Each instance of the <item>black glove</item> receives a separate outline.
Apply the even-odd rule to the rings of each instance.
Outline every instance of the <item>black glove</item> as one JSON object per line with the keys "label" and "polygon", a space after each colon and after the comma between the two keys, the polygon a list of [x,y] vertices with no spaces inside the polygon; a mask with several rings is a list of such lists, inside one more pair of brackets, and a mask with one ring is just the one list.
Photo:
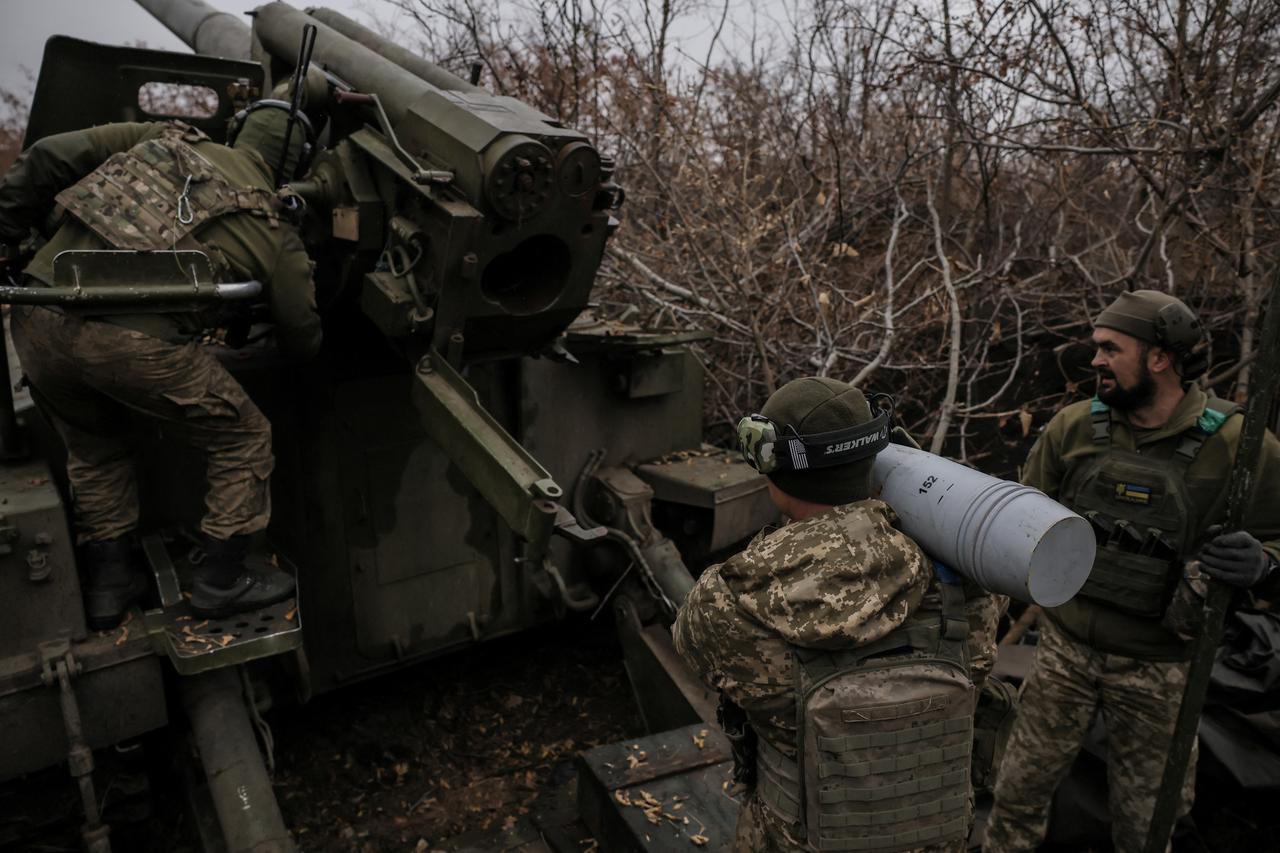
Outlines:
{"label": "black glove", "polygon": [[[1228,533],[1218,533],[1203,546],[1198,556],[1206,573],[1223,582],[1236,587],[1247,588],[1254,586],[1267,576],[1271,563],[1271,558],[1263,549],[1261,542],[1246,531],[1235,531]],[[1212,527],[1208,533],[1212,534],[1216,531]]]}

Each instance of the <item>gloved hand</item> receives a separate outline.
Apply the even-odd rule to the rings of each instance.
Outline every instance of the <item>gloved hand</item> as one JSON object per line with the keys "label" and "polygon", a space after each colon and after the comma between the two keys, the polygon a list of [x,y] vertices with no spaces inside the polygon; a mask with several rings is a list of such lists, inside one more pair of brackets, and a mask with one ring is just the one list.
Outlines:
{"label": "gloved hand", "polygon": [[1242,588],[1251,588],[1266,577],[1272,559],[1263,549],[1261,542],[1246,531],[1222,533],[1220,526],[1214,526],[1206,532],[1213,537],[1201,549],[1197,558],[1209,575],[1230,585]]}

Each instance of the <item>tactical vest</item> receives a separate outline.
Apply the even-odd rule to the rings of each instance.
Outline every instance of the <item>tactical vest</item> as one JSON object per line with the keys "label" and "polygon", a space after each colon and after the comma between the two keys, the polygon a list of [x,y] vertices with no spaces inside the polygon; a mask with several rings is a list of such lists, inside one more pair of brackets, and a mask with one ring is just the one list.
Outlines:
{"label": "tactical vest", "polygon": [[161,136],[140,143],[127,151],[114,154],[89,175],[57,196],[55,201],[113,248],[136,250],[194,249],[206,252],[214,263],[216,274],[222,279],[230,270],[221,252],[213,251],[191,235],[215,218],[234,213],[246,213],[267,218],[273,228],[278,226],[283,206],[274,193],[264,189],[233,186],[194,146],[210,139],[202,132],[180,122],[171,122]]}
{"label": "tactical vest", "polygon": [[1212,397],[1195,425],[1184,433],[1171,456],[1160,458],[1148,454],[1117,448],[1111,444],[1109,407],[1095,398],[1091,407],[1094,444],[1102,448],[1064,488],[1062,503],[1092,522],[1098,542],[1097,555],[1089,577],[1078,595],[1140,618],[1161,619],[1202,523],[1195,515],[1185,482],[1186,472],[1207,440],[1241,407]]}
{"label": "tactical vest", "polygon": [[970,756],[973,734],[973,694],[964,647],[968,629],[961,587],[942,583],[943,618],[913,618],[877,642],[850,651],[829,652],[793,647],[797,724],[797,762],[761,738],[757,759],[757,794],[767,809],[815,851],[903,851],[925,845],[964,839],[970,823]]}

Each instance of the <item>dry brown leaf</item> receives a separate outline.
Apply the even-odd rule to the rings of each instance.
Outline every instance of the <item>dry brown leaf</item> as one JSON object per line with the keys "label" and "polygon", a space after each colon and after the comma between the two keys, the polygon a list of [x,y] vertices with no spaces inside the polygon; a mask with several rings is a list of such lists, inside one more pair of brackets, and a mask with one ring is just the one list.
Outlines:
{"label": "dry brown leaf", "polygon": [[709,843],[710,839],[706,836],[700,833],[689,837],[690,842],[696,846],[705,846]]}
{"label": "dry brown leaf", "polygon": [[1024,437],[1028,436],[1033,423],[1033,416],[1031,412],[1023,408],[1019,413],[1019,418],[1022,430],[1022,436]]}

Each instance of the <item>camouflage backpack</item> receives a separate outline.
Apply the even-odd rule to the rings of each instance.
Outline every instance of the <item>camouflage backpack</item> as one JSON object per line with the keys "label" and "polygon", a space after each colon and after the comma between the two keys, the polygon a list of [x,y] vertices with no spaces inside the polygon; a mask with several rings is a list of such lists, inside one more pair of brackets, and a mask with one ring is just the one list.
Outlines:
{"label": "camouflage backpack", "polygon": [[794,648],[798,762],[790,759],[762,738],[759,743],[757,792],[766,808],[817,851],[898,851],[964,839],[971,821],[970,756],[973,740],[973,690],[964,649],[969,626],[963,612],[963,593],[958,585],[941,584],[943,613],[917,614],[881,640],[850,651],[832,652]]}

